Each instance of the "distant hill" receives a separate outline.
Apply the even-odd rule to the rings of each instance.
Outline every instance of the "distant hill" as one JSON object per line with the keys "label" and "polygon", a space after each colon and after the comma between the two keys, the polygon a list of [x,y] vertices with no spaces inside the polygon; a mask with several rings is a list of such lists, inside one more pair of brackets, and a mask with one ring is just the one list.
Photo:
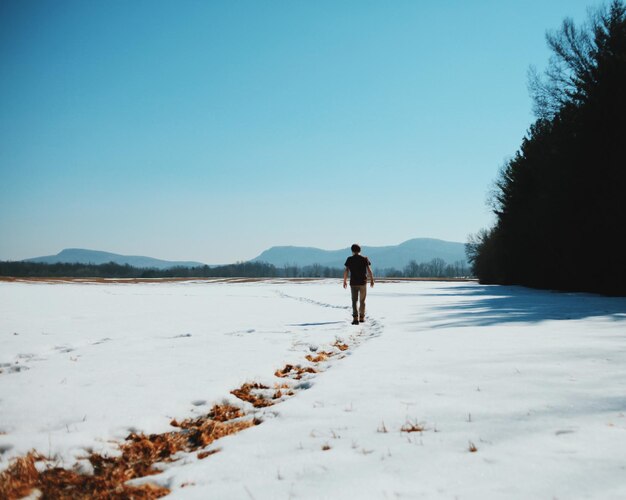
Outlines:
{"label": "distant hill", "polygon": [[[426,238],[416,238],[394,246],[385,246],[379,247],[363,246],[362,254],[368,256],[376,269],[395,268],[401,271],[412,259],[419,263],[430,261],[434,258],[440,258],[451,264],[458,261],[466,263],[465,248],[463,243]],[[109,262],[141,268],[165,269],[177,266],[186,267],[198,267],[206,264],[192,261],[168,261],[145,256],[130,256],[95,250],[71,248],[63,250],[55,255],[24,259],[24,262],[35,262],[52,264],[57,263],[103,264]],[[250,262],[265,262],[280,267],[287,265],[297,265],[301,267],[314,264],[338,268],[342,268],[346,258],[352,253],[349,248],[334,250],[326,250],[310,247],[284,246],[275,246],[263,252]]]}
{"label": "distant hill", "polygon": [[[457,261],[462,261],[466,263],[465,247],[463,243],[426,238],[416,238],[394,246],[373,247],[367,246],[362,246],[362,254],[368,256],[372,262],[373,267],[379,269],[390,268],[403,269],[412,259],[419,263],[429,261],[435,258],[440,258],[451,264]],[[286,265],[294,265],[303,266],[317,264],[332,267],[343,267],[346,257],[352,253],[349,248],[337,250],[326,250],[310,247],[283,246],[269,248],[251,261],[256,262],[266,262],[279,267]]]}
{"label": "distant hill", "polygon": [[190,267],[203,266],[203,263],[188,261],[169,261],[143,256],[127,256],[101,251],[71,248],[65,249],[55,255],[24,259],[25,262],[56,263],[61,263],[102,264],[110,262],[114,262],[121,265],[127,264],[135,267],[144,268],[148,268],[165,269],[177,266]]}

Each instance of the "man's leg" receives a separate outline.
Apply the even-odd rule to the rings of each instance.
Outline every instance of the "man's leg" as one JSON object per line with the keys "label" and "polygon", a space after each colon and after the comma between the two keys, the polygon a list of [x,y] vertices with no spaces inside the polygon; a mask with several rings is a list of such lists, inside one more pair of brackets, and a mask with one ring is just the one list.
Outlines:
{"label": "man's leg", "polygon": [[362,320],[364,320],[365,314],[365,301],[367,293],[367,285],[359,286],[360,292],[359,317]]}
{"label": "man's leg", "polygon": [[358,316],[357,303],[358,299],[359,289],[361,287],[355,286],[351,286],[351,294],[352,304],[353,318],[357,318]]}

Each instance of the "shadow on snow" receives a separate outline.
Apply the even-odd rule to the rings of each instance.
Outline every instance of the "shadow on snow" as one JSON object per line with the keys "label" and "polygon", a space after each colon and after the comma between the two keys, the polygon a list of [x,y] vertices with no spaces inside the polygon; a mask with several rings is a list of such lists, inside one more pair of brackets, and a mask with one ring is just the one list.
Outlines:
{"label": "shadow on snow", "polygon": [[287,325],[290,326],[298,326],[302,327],[311,326],[320,326],[324,325],[341,324],[346,322],[344,321],[334,321],[330,322],[311,322],[307,323],[291,324]]}
{"label": "shadow on snow", "polygon": [[626,321],[626,297],[608,297],[584,293],[571,293],[532,289],[518,286],[478,285],[463,285],[452,288],[440,288],[441,293],[427,294],[434,297],[452,296],[460,298],[453,303],[433,307],[435,311],[445,312],[444,323],[435,325],[435,328],[454,326],[482,326],[518,322],[534,323],[549,320],[576,320],[594,317],[605,317],[614,321]]}

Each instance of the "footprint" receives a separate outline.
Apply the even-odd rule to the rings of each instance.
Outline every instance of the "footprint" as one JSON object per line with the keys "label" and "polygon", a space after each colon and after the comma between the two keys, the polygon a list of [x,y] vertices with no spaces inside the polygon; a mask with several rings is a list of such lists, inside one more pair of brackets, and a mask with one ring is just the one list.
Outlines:
{"label": "footprint", "polygon": [[8,443],[4,443],[6,444],[0,444],[0,455],[1,455],[12,449],[13,449],[13,445]]}
{"label": "footprint", "polygon": [[106,337],[104,338],[92,343],[92,345],[96,345],[104,343],[113,340],[110,338]]}
{"label": "footprint", "polygon": [[191,402],[192,405],[197,406],[201,406],[206,405],[207,401],[205,400],[201,400],[195,400]]}
{"label": "footprint", "polygon": [[28,366],[15,364],[14,365],[10,365],[9,367],[1,369],[0,372],[6,371],[8,373],[18,373],[24,371],[26,371],[30,369]]}
{"label": "footprint", "polygon": [[65,345],[59,345],[61,346],[56,346],[55,345],[54,350],[58,351],[62,353],[67,353],[72,352],[76,349],[75,348]]}
{"label": "footprint", "polygon": [[245,334],[250,334],[256,332],[256,330],[254,329],[248,329],[244,330],[241,330],[229,332],[224,333],[224,335],[232,336],[236,336],[240,337],[244,335]]}
{"label": "footprint", "polygon": [[309,381],[303,381],[305,382],[300,382],[300,383],[294,386],[294,389],[302,390],[306,390],[310,389],[313,385],[313,383]]}

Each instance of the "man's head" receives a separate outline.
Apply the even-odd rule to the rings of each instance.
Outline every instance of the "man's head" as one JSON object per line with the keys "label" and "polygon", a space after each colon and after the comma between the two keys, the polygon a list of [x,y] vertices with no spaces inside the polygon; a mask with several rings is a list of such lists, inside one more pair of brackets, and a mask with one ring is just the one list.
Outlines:
{"label": "man's head", "polygon": [[360,253],[361,251],[361,247],[357,244],[356,243],[351,246],[351,251],[356,254]]}

